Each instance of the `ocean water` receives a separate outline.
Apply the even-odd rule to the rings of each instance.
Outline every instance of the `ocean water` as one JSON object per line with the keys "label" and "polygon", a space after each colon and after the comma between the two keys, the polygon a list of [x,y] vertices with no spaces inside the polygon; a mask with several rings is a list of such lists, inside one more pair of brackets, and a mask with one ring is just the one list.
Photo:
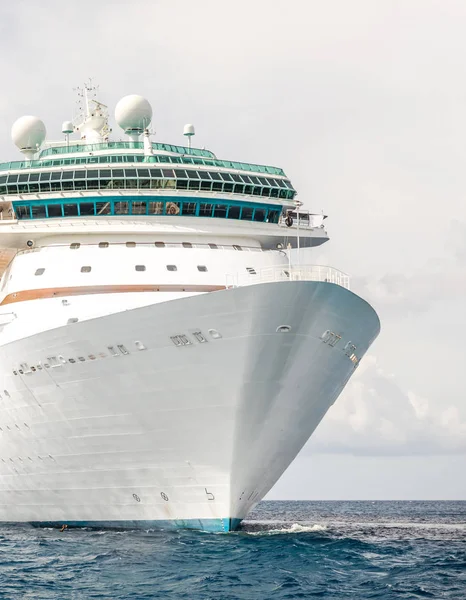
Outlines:
{"label": "ocean water", "polygon": [[37,529],[29,526],[0,526],[0,599],[170,599],[203,599],[207,600],[324,598],[329,600],[356,599],[466,599],[466,502],[261,502],[237,533],[213,534],[189,531],[110,531]]}

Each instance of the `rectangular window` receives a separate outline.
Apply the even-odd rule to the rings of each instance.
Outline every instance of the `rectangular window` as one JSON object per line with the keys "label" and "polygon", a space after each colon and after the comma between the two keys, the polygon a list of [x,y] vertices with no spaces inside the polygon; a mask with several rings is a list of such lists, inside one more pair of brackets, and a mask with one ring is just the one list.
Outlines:
{"label": "rectangular window", "polygon": [[147,271],[146,270],[146,266],[144,265],[135,265],[135,270],[139,272]]}
{"label": "rectangular window", "polygon": [[109,243],[107,242],[100,242],[98,245],[99,248],[107,248],[109,247]]}
{"label": "rectangular window", "polygon": [[126,242],[126,247],[130,248],[134,248],[136,247],[136,243],[133,241],[129,241],[131,242]]}
{"label": "rectangular window", "polygon": [[111,203],[109,202],[96,202],[96,213],[98,216],[111,214]]}
{"label": "rectangular window", "polygon": [[166,267],[168,271],[177,271],[177,266],[175,265],[167,265]]}
{"label": "rectangular window", "polygon": [[76,171],[74,175],[74,179],[85,179],[86,177],[86,171],[84,170],[80,170],[82,171]]}
{"label": "rectangular window", "polygon": [[159,248],[163,248],[165,247],[165,243],[163,242],[156,242],[154,243],[155,247]]}
{"label": "rectangular window", "polygon": [[45,272],[45,268],[38,268],[35,272],[35,276],[39,276],[43,274]]}
{"label": "rectangular window", "polygon": [[197,171],[192,170],[188,170],[186,171],[188,178],[193,179],[199,179],[199,176]]}
{"label": "rectangular window", "polygon": [[221,218],[226,218],[228,209],[227,205],[223,205],[217,204],[219,205],[215,205],[214,212],[214,217]]}
{"label": "rectangular window", "polygon": [[39,205],[37,206],[32,206],[32,218],[38,218],[38,219],[42,218],[46,218],[46,209],[45,205]]}
{"label": "rectangular window", "polygon": [[81,268],[81,272],[83,273],[87,273],[91,272],[91,266],[82,266]]}
{"label": "rectangular window", "polygon": [[252,220],[253,210],[253,208],[248,207],[244,206],[242,209],[242,217],[241,215],[242,220]]}
{"label": "rectangular window", "polygon": [[81,244],[79,243],[73,243],[70,245],[70,249],[79,249]]}
{"label": "rectangular window", "polygon": [[197,267],[198,271],[203,272],[207,272],[207,267],[204,265],[198,265]]}
{"label": "rectangular window", "polygon": [[196,210],[197,204],[196,202],[183,202],[182,207],[183,215],[190,215],[192,216],[196,214]]}
{"label": "rectangular window", "polygon": [[56,171],[51,173],[51,180],[53,181],[57,181],[61,179],[61,173],[60,171]]}
{"label": "rectangular window", "polygon": [[81,202],[80,205],[80,212],[81,216],[94,216],[95,214],[95,204],[92,202]]}
{"label": "rectangular window", "polygon": [[128,202],[115,202],[114,207],[114,214],[128,214]]}
{"label": "rectangular window", "polygon": [[212,249],[217,250],[218,249],[218,245],[214,243],[210,243],[208,244],[210,249]]}
{"label": "rectangular window", "polygon": [[212,181],[209,173],[205,171],[199,171],[199,175],[202,180]]}
{"label": "rectangular window", "polygon": [[199,216],[210,217],[212,216],[213,206],[213,204],[200,203],[200,207],[199,212]]}
{"label": "rectangular window", "polygon": [[161,215],[163,211],[163,202],[149,202],[149,214],[154,214]]}
{"label": "rectangular window", "polygon": [[131,211],[133,215],[145,215],[146,213],[147,207],[147,203],[144,201],[133,201],[132,204]]}
{"label": "rectangular window", "polygon": [[[40,181],[49,181],[51,177],[51,173],[49,172],[42,172],[40,175]],[[28,175],[20,175],[19,181],[27,181]],[[22,179],[22,177],[26,177],[26,179]]]}
{"label": "rectangular window", "polygon": [[73,203],[74,204],[64,204],[64,215],[65,217],[74,216],[78,216],[78,205]]}
{"label": "rectangular window", "polygon": [[228,218],[231,219],[239,219],[240,217],[241,207],[237,206],[230,206],[229,209],[228,214]]}
{"label": "rectangular window", "polygon": [[163,177],[166,178],[174,178],[174,173],[173,169],[162,169]]}
{"label": "rectangular window", "polygon": [[180,203],[178,202],[174,202],[170,201],[166,203],[166,214],[168,215],[172,215],[174,216],[180,214]]}
{"label": "rectangular window", "polygon": [[254,217],[254,221],[256,221],[263,222],[265,219],[265,209],[257,208],[255,210]]}
{"label": "rectangular window", "polygon": [[51,217],[62,217],[63,215],[62,209],[62,205],[57,203],[58,204],[48,204],[47,209],[48,207],[48,216]]}

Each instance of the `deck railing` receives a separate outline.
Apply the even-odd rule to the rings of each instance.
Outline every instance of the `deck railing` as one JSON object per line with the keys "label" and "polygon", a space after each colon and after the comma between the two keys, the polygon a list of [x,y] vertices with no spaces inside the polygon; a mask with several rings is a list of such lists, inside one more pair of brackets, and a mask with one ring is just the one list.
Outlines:
{"label": "deck railing", "polygon": [[270,282],[289,281],[315,281],[333,283],[350,290],[350,277],[346,274],[338,270],[331,267],[318,265],[300,265],[296,266],[282,265],[257,269],[249,268],[246,273],[227,274],[226,279],[226,287],[231,288]]}

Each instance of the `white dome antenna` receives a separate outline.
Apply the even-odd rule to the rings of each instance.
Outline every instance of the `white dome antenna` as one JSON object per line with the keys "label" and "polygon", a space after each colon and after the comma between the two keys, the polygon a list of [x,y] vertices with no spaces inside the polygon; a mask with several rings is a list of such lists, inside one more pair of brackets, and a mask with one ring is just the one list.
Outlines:
{"label": "white dome antenna", "polygon": [[139,136],[148,128],[152,118],[152,109],[150,104],[144,97],[137,95],[129,95],[121,99],[116,106],[115,111],[115,119],[118,124],[129,137],[133,141],[138,141]]}
{"label": "white dome antenna", "polygon": [[11,130],[12,139],[14,143],[25,156],[27,159],[32,160],[34,156],[39,150],[46,137],[46,129],[42,120],[34,116],[23,116],[14,123]]}
{"label": "white dome antenna", "polygon": [[62,133],[66,135],[65,136],[67,148],[69,147],[69,137],[74,131],[74,127],[72,122],[70,121],[64,121],[62,125]]}
{"label": "white dome antenna", "polygon": [[190,124],[186,124],[184,127],[183,135],[187,137],[188,148],[190,149],[191,147],[191,137],[195,135],[195,130],[194,125]]}

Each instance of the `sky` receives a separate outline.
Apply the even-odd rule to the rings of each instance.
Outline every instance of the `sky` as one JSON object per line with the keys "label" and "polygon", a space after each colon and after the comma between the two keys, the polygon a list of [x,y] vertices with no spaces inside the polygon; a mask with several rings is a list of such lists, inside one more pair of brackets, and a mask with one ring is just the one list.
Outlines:
{"label": "sky", "polygon": [[453,0],[268,0],[237,0],[233,3],[210,0],[54,1],[18,0],[0,4],[0,52],[4,85],[0,89],[0,161],[21,159],[10,139],[11,124],[22,114],[34,114],[45,120],[49,138],[60,138],[61,123],[73,116],[76,94],[73,90],[90,77],[100,86],[98,98],[112,108],[122,96],[134,93],[148,97],[154,109],[155,140],[181,144],[184,123],[196,124],[196,146],[210,148],[221,158],[281,166],[290,177],[305,208],[327,214],[328,243],[312,252],[310,262],[338,267],[352,276],[352,289],[370,302],[379,314],[383,330],[344,391],[303,450],[270,493],[268,499],[466,499],[466,176],[466,2]]}

